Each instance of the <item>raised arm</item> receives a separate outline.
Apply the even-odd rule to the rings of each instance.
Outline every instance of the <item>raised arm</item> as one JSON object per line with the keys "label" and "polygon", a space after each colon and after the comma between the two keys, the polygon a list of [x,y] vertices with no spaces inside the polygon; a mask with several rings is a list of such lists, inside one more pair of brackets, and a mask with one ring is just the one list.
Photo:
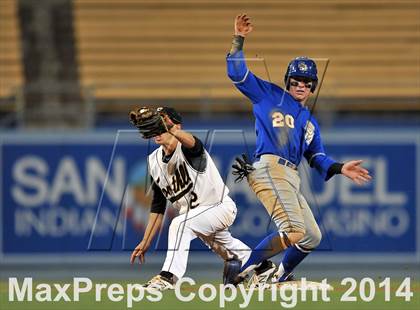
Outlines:
{"label": "raised arm", "polygon": [[188,132],[181,129],[180,125],[177,125],[172,122],[170,118],[166,115],[165,114],[164,120],[166,124],[169,133],[173,136],[181,143],[184,148],[190,149],[194,148],[196,144],[196,140],[192,134]]}
{"label": "raised arm", "polygon": [[234,34],[230,51],[226,58],[227,62],[227,74],[237,88],[254,103],[257,103],[271,94],[271,83],[263,80],[254,75],[247,67],[243,51],[243,47],[245,38],[253,29],[250,19],[246,14],[242,14],[235,17],[234,28]]}
{"label": "raised arm", "polygon": [[232,42],[232,46],[229,54],[232,55],[241,50],[242,50],[245,37],[253,30],[253,26],[250,21],[250,18],[245,14],[241,14],[237,16],[236,16],[234,24],[234,37]]}
{"label": "raised arm", "polygon": [[227,70],[229,78],[235,83],[239,83],[244,81],[249,73],[249,69],[247,67],[243,52],[243,46],[245,38],[253,29],[250,19],[246,14],[241,14],[236,17],[234,23],[234,34],[230,51],[227,57]]}

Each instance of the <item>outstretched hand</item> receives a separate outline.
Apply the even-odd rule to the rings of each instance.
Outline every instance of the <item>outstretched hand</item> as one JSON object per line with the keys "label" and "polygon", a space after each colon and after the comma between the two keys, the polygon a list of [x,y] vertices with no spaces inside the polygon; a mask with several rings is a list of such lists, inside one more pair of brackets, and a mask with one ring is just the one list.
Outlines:
{"label": "outstretched hand", "polygon": [[241,14],[237,16],[236,15],[235,21],[235,25],[234,23],[235,29],[235,35],[239,35],[243,37],[244,37],[253,30],[253,26],[250,21],[250,17],[249,17],[245,14]]}
{"label": "outstretched hand", "polygon": [[176,130],[175,125],[171,119],[166,115],[163,115],[163,120],[166,128],[168,132],[172,134],[174,130],[175,132]]}
{"label": "outstretched hand", "polygon": [[360,160],[355,160],[351,161],[345,162],[342,168],[341,173],[350,179],[354,182],[359,185],[363,185],[365,183],[369,182],[372,178],[369,174],[368,170],[360,166],[360,164],[364,161]]}
{"label": "outstretched hand", "polygon": [[144,256],[148,249],[150,245],[143,241],[141,241],[136,247],[133,251],[131,255],[130,262],[132,265],[135,261],[137,257],[139,259],[139,263],[143,264],[145,261],[145,260]]}

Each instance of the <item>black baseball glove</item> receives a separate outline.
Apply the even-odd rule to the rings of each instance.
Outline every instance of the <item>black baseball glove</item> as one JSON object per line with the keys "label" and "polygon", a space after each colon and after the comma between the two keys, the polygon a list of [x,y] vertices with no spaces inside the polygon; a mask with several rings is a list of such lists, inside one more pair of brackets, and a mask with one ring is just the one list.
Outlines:
{"label": "black baseball glove", "polygon": [[155,110],[147,107],[142,107],[129,113],[129,118],[131,122],[139,131],[141,135],[144,139],[148,139],[159,135],[168,131],[168,129],[163,119],[162,115]]}
{"label": "black baseball glove", "polygon": [[232,173],[235,177],[236,175],[235,183],[241,182],[244,178],[248,176],[255,168],[254,168],[246,155],[247,154],[242,154],[242,158],[240,157],[236,157],[236,161],[232,166],[233,170]]}

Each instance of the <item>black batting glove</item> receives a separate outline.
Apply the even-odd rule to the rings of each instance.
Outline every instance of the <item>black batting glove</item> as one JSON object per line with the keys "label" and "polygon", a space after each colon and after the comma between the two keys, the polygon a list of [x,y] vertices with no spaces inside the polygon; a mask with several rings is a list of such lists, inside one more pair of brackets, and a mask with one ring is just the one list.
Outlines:
{"label": "black batting glove", "polygon": [[236,175],[235,183],[241,182],[244,178],[248,176],[255,168],[252,165],[252,164],[247,157],[243,152],[242,157],[237,157],[235,158],[236,162],[232,165],[233,170],[232,173],[235,177]]}

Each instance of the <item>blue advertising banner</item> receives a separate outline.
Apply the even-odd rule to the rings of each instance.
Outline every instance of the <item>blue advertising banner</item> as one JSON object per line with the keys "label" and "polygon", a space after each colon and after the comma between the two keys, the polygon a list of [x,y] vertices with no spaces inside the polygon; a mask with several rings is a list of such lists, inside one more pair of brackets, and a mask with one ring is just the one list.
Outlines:
{"label": "blue advertising banner", "polygon": [[[151,197],[148,191],[147,156],[156,146],[143,141],[132,131],[121,131],[117,134],[61,135],[34,135],[12,134],[3,136],[1,146],[1,207],[2,223],[1,250],[3,255],[16,254],[83,253],[109,250],[118,251],[132,249],[140,240],[146,225]],[[323,234],[323,240],[319,248],[320,252],[327,251],[331,254],[405,254],[414,256],[418,254],[418,225],[419,201],[417,195],[419,184],[419,134],[405,132],[398,133],[384,133],[347,131],[343,133],[324,133],[324,142],[329,155],[339,161],[363,158],[365,167],[371,171],[374,180],[369,184],[360,188],[342,176],[336,176],[328,182],[322,181],[315,171],[304,165],[300,168],[303,193],[311,207]],[[245,182],[235,184],[230,172],[235,156],[244,152],[251,154],[253,149],[253,134],[234,130],[200,131],[194,133],[204,141],[229,188],[231,197],[236,201],[239,211],[232,229],[232,234],[254,247],[268,232],[274,229],[264,208],[258,201]],[[168,208],[164,228],[156,242],[156,249],[165,250],[167,239],[167,227],[172,217],[176,215],[172,208]],[[204,249],[200,242],[196,242],[194,249]]]}

